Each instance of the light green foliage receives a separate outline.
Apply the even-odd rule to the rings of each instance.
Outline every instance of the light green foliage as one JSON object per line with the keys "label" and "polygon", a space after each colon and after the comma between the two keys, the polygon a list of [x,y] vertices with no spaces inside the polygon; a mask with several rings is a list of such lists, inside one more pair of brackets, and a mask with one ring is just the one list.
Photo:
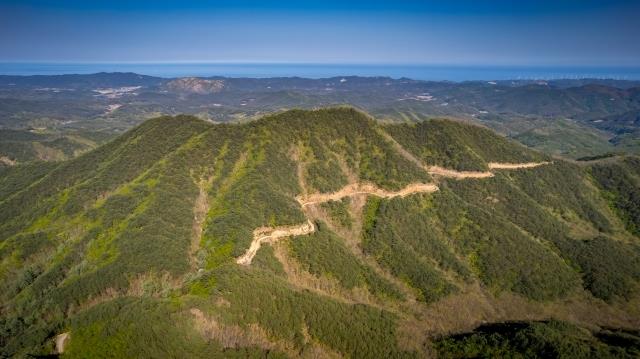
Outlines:
{"label": "light green foliage", "polygon": [[273,137],[272,132],[259,123],[251,123],[246,127],[224,127],[210,131],[203,140],[206,144],[224,137],[231,140],[225,153],[219,160],[225,162],[221,167],[221,175],[213,184],[210,210],[207,216],[203,238],[203,245],[210,255],[206,267],[212,268],[243,253],[252,239],[252,231],[259,226],[294,224],[302,222],[305,218],[299,208],[299,204],[294,200],[293,195],[299,192],[294,164],[285,151]]}
{"label": "light green foliage", "polygon": [[321,192],[329,192],[337,190],[347,184],[347,179],[338,162],[338,154],[332,152],[329,146],[336,147],[332,143],[327,144],[314,135],[301,141],[308,142],[308,146],[302,147],[306,151],[302,154],[304,162],[306,162],[306,169],[305,178],[309,186],[316,191]]}
{"label": "light green foliage", "polygon": [[[513,172],[483,181],[449,182],[449,186],[459,197],[492,214],[493,218],[504,218],[538,239],[544,246],[558,255],[569,265],[578,269],[582,277],[584,287],[600,298],[610,300],[616,296],[628,298],[637,286],[639,253],[636,245],[625,244],[624,242],[608,240],[606,234],[611,232],[612,225],[605,214],[606,206],[594,188],[588,185],[587,175],[579,167],[563,163],[551,165],[520,172]],[[605,235],[585,241],[571,238],[568,227],[572,218],[571,214],[575,214],[583,221],[574,225],[583,226],[587,223]],[[564,287],[565,292],[574,280],[564,279],[565,285],[548,280],[555,277],[560,281],[567,275],[565,266],[554,270],[557,274],[565,273],[561,276],[550,275],[543,281],[559,290]],[[623,183],[625,176],[606,178],[617,178],[623,190],[633,193],[637,188],[633,182]],[[494,259],[499,258],[499,252],[489,255]],[[458,218],[450,214],[442,218]],[[484,222],[482,226],[488,228],[490,222]],[[624,204],[624,200],[613,203]],[[534,278],[533,274],[526,277]]]}
{"label": "light green foliage", "polygon": [[576,214],[584,220],[589,222],[600,231],[607,232],[611,231],[611,224],[603,213],[602,202],[598,201],[599,196],[592,186],[588,186],[588,180],[583,170],[578,166],[563,162],[559,162],[551,165],[542,166],[525,171],[504,172],[519,188],[540,205],[551,209],[555,212],[564,215],[571,212]]}

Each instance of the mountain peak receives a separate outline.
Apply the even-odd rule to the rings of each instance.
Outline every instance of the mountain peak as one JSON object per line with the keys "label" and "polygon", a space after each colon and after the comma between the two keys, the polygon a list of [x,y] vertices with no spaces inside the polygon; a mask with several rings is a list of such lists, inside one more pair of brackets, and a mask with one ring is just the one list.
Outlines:
{"label": "mountain peak", "polygon": [[172,80],[165,84],[165,87],[171,91],[204,95],[220,92],[225,87],[225,81],[218,79],[205,79],[194,77],[185,77]]}

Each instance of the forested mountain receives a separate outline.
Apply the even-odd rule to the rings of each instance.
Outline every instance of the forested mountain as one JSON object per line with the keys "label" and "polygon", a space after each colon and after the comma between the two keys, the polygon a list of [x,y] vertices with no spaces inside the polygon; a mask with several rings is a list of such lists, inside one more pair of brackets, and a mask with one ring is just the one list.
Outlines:
{"label": "forested mountain", "polygon": [[640,158],[620,155],[599,160],[571,162],[555,159],[511,141],[483,127],[444,119],[397,124],[381,123],[352,108],[311,110],[291,110],[240,124],[214,124],[189,116],[165,116],[149,120],[103,145],[64,161],[0,167],[0,356],[48,355],[62,352],[63,357],[350,357],[354,358],[504,356],[520,352],[526,340],[533,356],[557,355],[631,357],[640,356]]}

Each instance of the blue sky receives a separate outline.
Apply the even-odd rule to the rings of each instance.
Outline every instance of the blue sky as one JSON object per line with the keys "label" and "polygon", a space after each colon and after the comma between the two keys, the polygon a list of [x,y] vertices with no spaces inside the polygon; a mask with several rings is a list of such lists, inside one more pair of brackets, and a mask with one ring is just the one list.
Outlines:
{"label": "blue sky", "polygon": [[270,62],[498,65],[639,66],[640,59],[640,1],[564,0],[475,1],[469,0],[435,1],[332,1],[252,1],[248,0],[210,1],[173,0],[165,1],[110,1],[0,0],[0,61],[126,62]]}

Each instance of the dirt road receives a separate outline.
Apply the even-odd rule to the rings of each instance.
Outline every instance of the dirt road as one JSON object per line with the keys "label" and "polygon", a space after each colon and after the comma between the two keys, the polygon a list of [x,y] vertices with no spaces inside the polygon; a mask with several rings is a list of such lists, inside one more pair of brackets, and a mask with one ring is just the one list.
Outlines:
{"label": "dirt road", "polygon": [[[361,194],[373,195],[384,198],[403,197],[411,194],[420,193],[431,193],[439,190],[436,185],[429,183],[416,183],[410,184],[398,191],[389,191],[382,189],[371,183],[354,183],[346,186],[340,190],[332,193],[317,193],[304,196],[299,196],[296,198],[302,207],[314,204],[339,200],[345,197]],[[304,235],[312,233],[316,230],[315,226],[309,219],[307,222],[296,226],[270,227],[261,227],[254,230],[253,239],[248,250],[241,256],[236,259],[237,263],[243,265],[249,265],[263,243],[272,243],[282,238],[286,237]]]}
{"label": "dirt road", "polygon": [[489,169],[515,169],[532,168],[544,165],[551,164],[551,162],[539,162],[517,163],[505,163],[490,162],[488,165]]}
{"label": "dirt road", "polygon": [[437,166],[431,166],[427,168],[427,172],[432,175],[437,176],[443,177],[460,179],[473,178],[485,178],[492,177],[495,175],[491,172],[487,171],[460,171],[449,169],[444,168]]}
{"label": "dirt road", "polygon": [[70,339],[70,335],[69,331],[64,333],[60,334],[55,337],[55,345],[56,351],[59,355],[60,354],[64,353],[66,342]]}
{"label": "dirt road", "polygon": [[315,232],[315,225],[308,219],[306,223],[294,226],[286,226],[273,228],[269,227],[261,227],[254,230],[253,239],[247,252],[236,259],[236,263],[243,265],[249,265],[263,243],[272,243],[284,237],[304,235]]}
{"label": "dirt road", "polygon": [[[385,190],[371,183],[355,182],[349,184],[337,191],[329,193],[318,193],[308,194],[304,190],[302,195],[296,197],[302,208],[315,204],[331,201],[337,201],[343,198],[363,194],[385,198],[402,197],[417,193],[430,193],[440,190],[435,183],[413,183],[397,191],[391,191]],[[388,134],[379,129],[380,134],[392,145],[399,154],[434,176],[459,179],[476,178],[487,178],[495,176],[492,170],[503,170],[531,168],[551,163],[549,162],[506,163],[492,162],[488,163],[489,171],[459,171],[436,166],[428,166],[404,148]],[[281,238],[313,233],[316,229],[313,223],[308,218],[307,223],[296,226],[274,227],[262,227],[255,230],[253,234],[253,239],[246,253],[236,259],[236,263],[243,265],[249,265],[263,243],[272,243]],[[301,182],[301,188],[305,189],[302,168],[299,163],[298,170],[298,177]]]}
{"label": "dirt road", "polygon": [[365,194],[385,198],[402,197],[416,193],[431,193],[437,191],[438,187],[434,184],[430,183],[412,183],[397,191],[389,191],[382,189],[371,183],[352,183],[335,192],[329,193],[317,193],[304,196],[297,196],[296,199],[303,207],[311,204],[322,203],[330,201],[338,201],[345,197],[353,196],[359,194]]}

